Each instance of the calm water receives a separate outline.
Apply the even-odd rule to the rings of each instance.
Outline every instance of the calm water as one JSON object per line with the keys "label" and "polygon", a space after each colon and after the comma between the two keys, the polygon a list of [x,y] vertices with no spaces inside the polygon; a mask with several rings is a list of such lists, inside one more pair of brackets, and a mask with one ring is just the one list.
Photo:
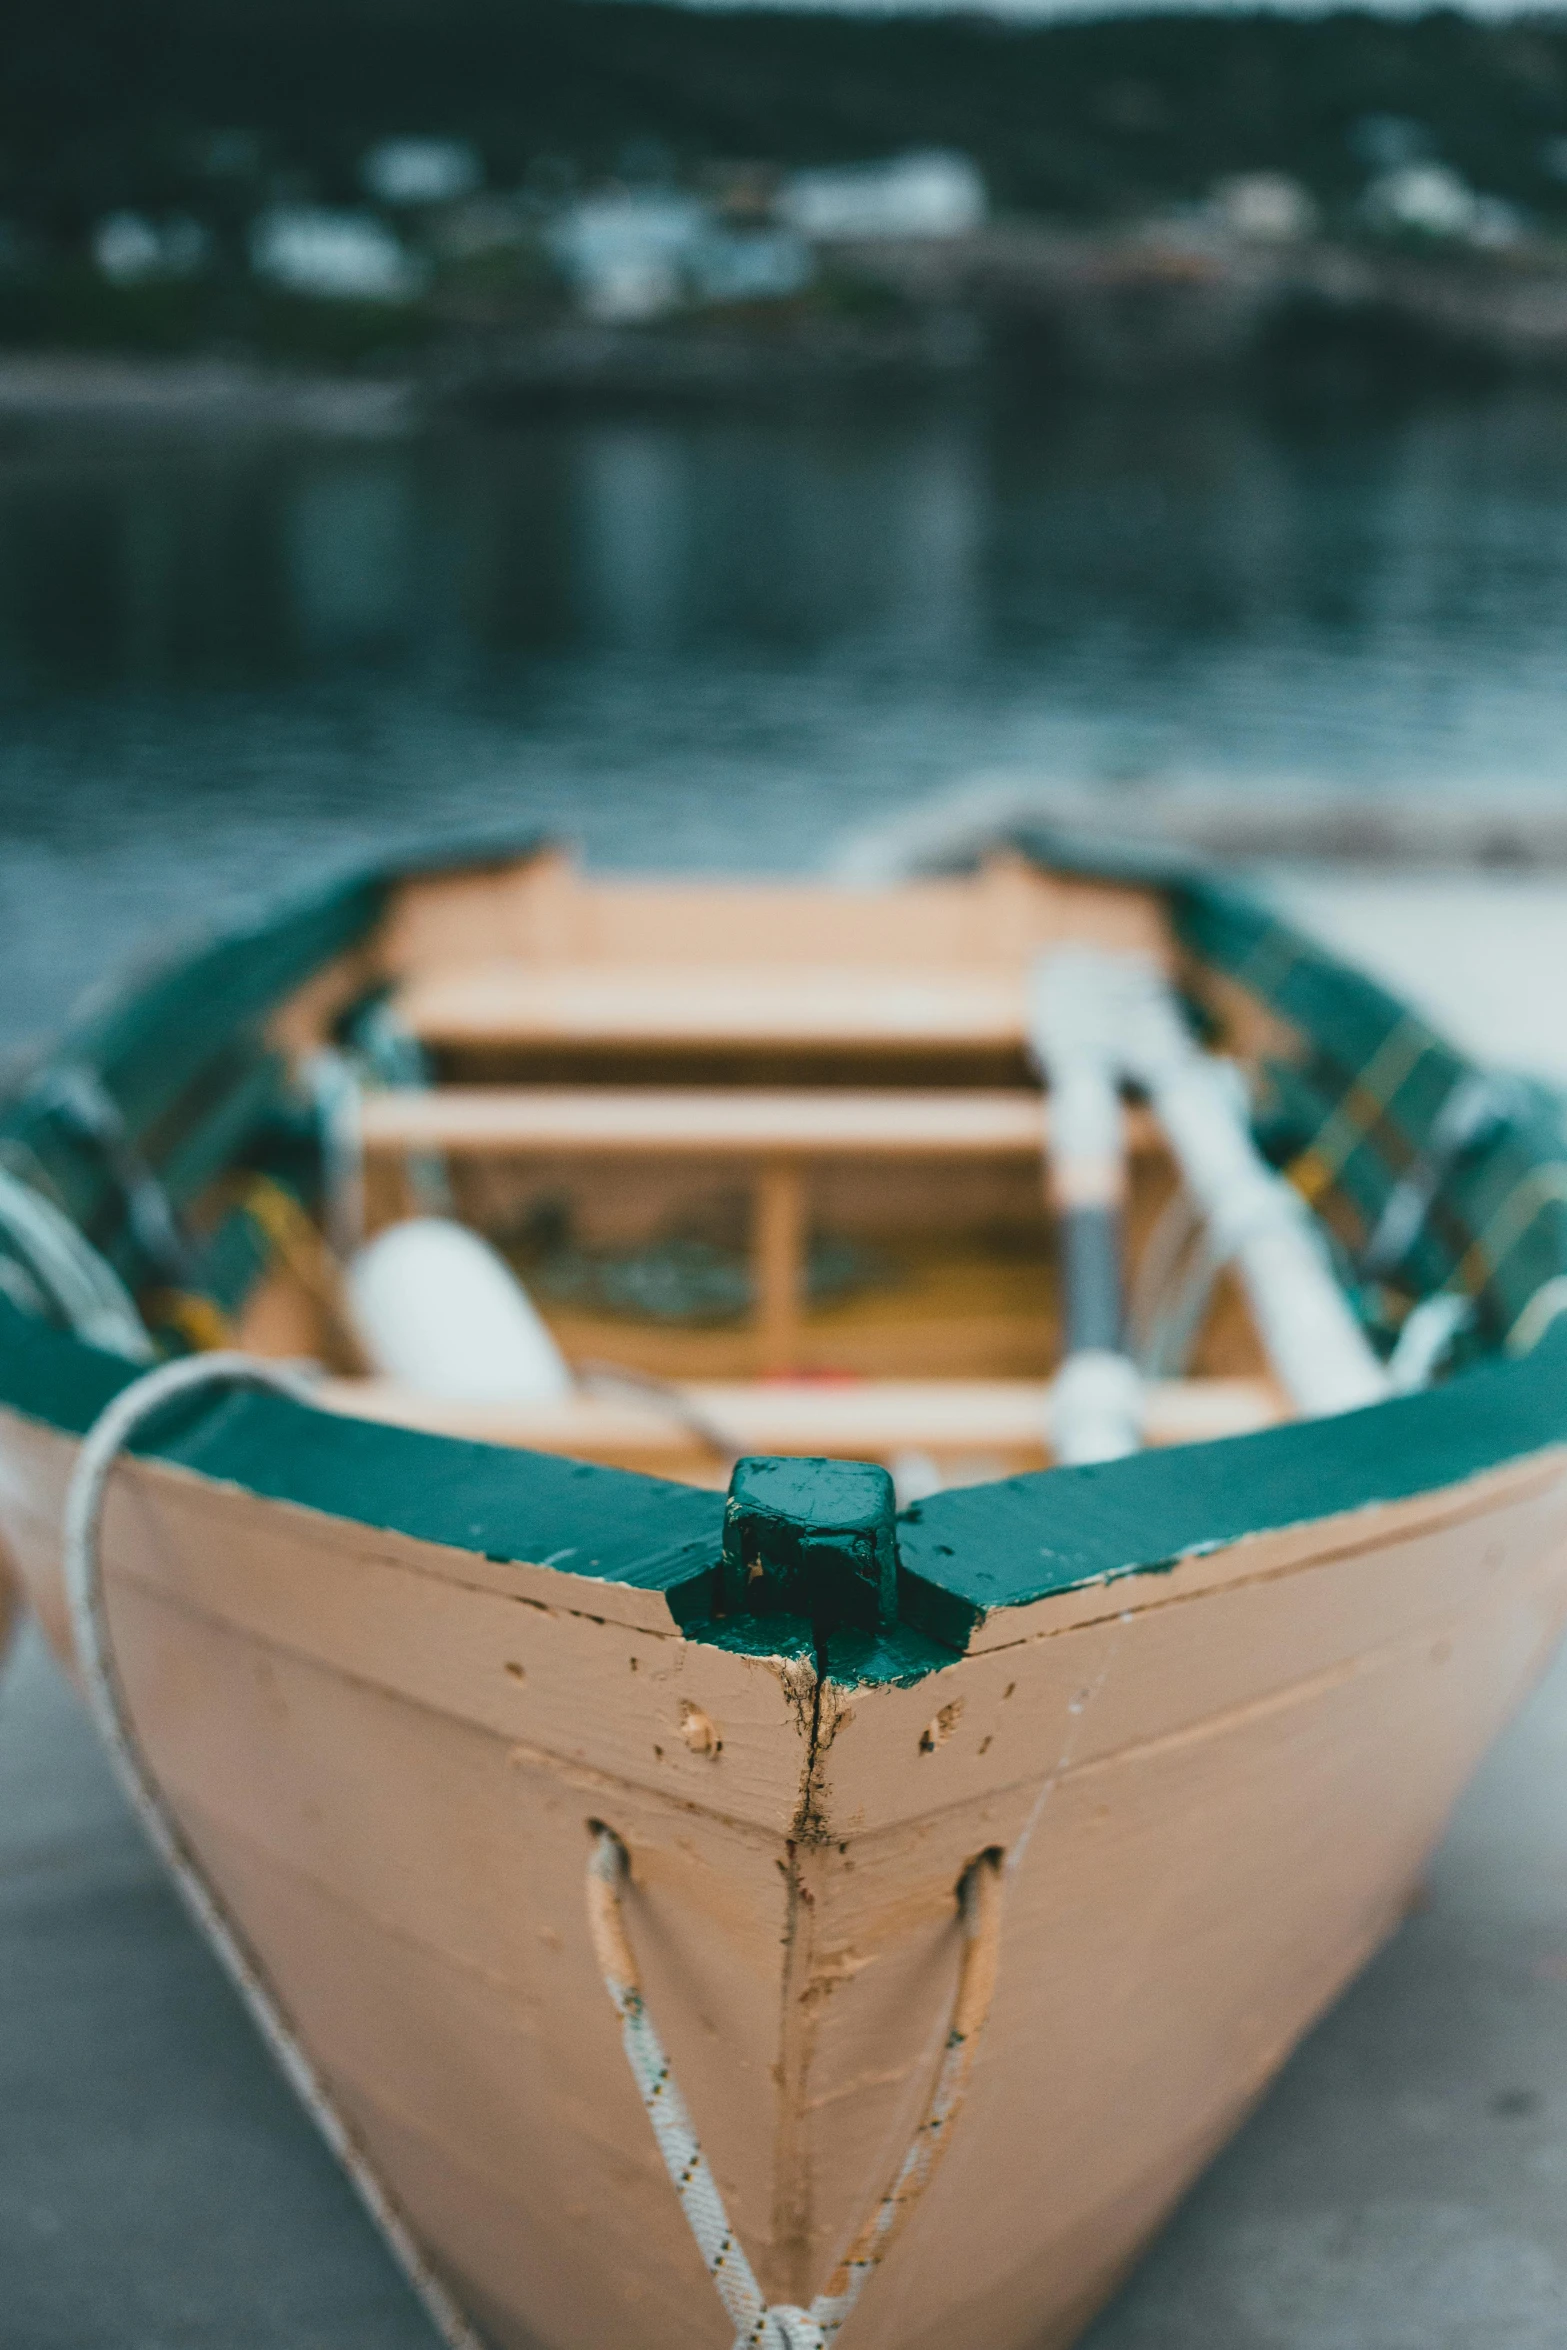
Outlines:
{"label": "calm water", "polygon": [[808,868],[912,799],[996,773],[1089,783],[1114,795],[1207,778],[1275,794],[1321,786],[1479,791],[1567,782],[1567,405],[1519,399],[1311,431],[1245,413],[1049,409],[1030,419],[958,414],[865,422],[599,421],[385,446],[17,442],[0,454],[0,1035],[11,1043],[58,1017],[75,989],[159,927],[202,920],[249,894],[440,828],[561,829],[599,863]]}

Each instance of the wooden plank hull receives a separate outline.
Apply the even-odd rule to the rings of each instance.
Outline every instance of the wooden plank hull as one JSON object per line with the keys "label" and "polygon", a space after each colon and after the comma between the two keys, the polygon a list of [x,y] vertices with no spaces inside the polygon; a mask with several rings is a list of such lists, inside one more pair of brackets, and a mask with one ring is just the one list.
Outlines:
{"label": "wooden plank hull", "polygon": [[[740,2234],[774,2298],[809,2300],[882,2183],[919,2109],[945,2023],[957,1953],[954,1886],[977,1852],[999,1844],[1010,1858],[998,1998],[966,2110],[928,2199],[850,2321],[863,2350],[1067,2344],[1306,2028],[1394,1925],[1463,1780],[1547,1658],[1567,1611],[1567,1460],[1554,1449],[1416,1498],[1246,1538],[1162,1572],[1060,1593],[990,1619],[964,1654],[909,1685],[820,1683],[808,1658],[741,1654],[681,1635],[660,1595],[484,1557],[272,1501],[161,1462],[121,1470],[105,1522],[109,1615],[133,1714],[160,1782],[281,2000],[444,2275],[503,2350],[726,2345],[730,2335],[657,2158],[588,1944],[582,1889],[590,1817],[610,1821],[633,1855],[628,1919],[652,2005]],[[56,1535],[72,1440],[12,1412],[0,1415],[0,1531],[55,1642],[68,1654]]]}

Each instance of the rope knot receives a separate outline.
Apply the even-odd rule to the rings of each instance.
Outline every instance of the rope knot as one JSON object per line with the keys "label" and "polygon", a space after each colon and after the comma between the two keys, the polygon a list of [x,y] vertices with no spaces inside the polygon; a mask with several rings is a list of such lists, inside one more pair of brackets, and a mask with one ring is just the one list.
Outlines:
{"label": "rope knot", "polygon": [[768,2350],[826,2350],[827,2337],[823,2328],[809,2312],[797,2305],[773,2304],[764,2313],[767,2332],[760,2338]]}

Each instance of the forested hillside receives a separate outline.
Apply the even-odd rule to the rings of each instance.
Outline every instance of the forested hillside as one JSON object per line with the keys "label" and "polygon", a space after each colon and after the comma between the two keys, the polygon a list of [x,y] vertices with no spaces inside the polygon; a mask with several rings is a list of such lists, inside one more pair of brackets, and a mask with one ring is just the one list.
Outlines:
{"label": "forested hillside", "polygon": [[1297,174],[1329,209],[1350,204],[1368,175],[1366,118],[1396,117],[1426,151],[1544,219],[1566,214],[1567,24],[1543,21],[1490,26],[1445,10],[1411,22],[1348,11],[1310,20],[1273,15],[1167,14],[1020,28],[971,17],[880,19],[678,9],[617,0],[54,0],[11,15],[0,82],[0,217],[12,236],[67,244],[112,206],[193,206],[210,217],[254,203],[258,191],[340,198],[355,192],[357,160],[369,140],[388,131],[460,132],[481,146],[492,183],[605,171],[656,141],[676,169],[719,158],[843,159],[929,143],[968,150],[982,162],[999,205],[1072,218],[1115,217],[1200,193],[1216,175],[1266,166]]}

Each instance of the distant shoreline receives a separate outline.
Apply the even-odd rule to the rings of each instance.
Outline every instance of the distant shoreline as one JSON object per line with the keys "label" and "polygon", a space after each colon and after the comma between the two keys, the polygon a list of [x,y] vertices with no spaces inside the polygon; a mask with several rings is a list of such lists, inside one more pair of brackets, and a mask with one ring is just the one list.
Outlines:
{"label": "distant shoreline", "polygon": [[891,818],[869,825],[842,844],[833,869],[846,882],[879,883],[895,876],[958,864],[1001,835],[1034,832],[1116,853],[1154,873],[1187,859],[1206,865],[1379,873],[1475,872],[1501,879],[1567,871],[1567,798],[1542,789],[1478,800],[1445,788],[1425,794],[1302,787],[1267,798],[1231,787],[1179,784],[1089,792],[1017,776],[978,780],[918,802]]}
{"label": "distant shoreline", "polygon": [[410,378],[366,379],[288,373],[245,360],[63,352],[0,352],[0,436],[17,427],[218,432],[281,431],[328,438],[392,439],[413,429],[421,415],[418,388]]}
{"label": "distant shoreline", "polygon": [[1145,397],[1270,394],[1309,403],[1390,391],[1402,397],[1512,383],[1567,384],[1567,251],[1544,245],[1493,254],[1444,254],[1317,241],[1264,245],[1187,231],[1068,233],[1037,222],[1003,221],[961,238],[866,242],[837,248],[843,266],[871,297],[864,316],[806,303],[687,313],[642,325],[451,316],[419,347],[399,352],[391,319],[386,354],[359,372],[245,354],[0,349],[0,432],[20,425],[293,432],[325,437],[387,438],[453,414],[495,419],[602,410],[781,410],[1019,387],[1030,396],[1111,393]]}
{"label": "distant shoreline", "polygon": [[852,328],[786,335],[748,328],[671,333],[567,325],[453,344],[376,376],[309,372],[245,358],[52,351],[0,351],[0,439],[19,428],[120,432],[275,433],[332,439],[395,440],[438,421],[619,410],[755,408],[869,396],[885,399],[973,380],[977,371],[971,343],[937,320],[868,331]]}

